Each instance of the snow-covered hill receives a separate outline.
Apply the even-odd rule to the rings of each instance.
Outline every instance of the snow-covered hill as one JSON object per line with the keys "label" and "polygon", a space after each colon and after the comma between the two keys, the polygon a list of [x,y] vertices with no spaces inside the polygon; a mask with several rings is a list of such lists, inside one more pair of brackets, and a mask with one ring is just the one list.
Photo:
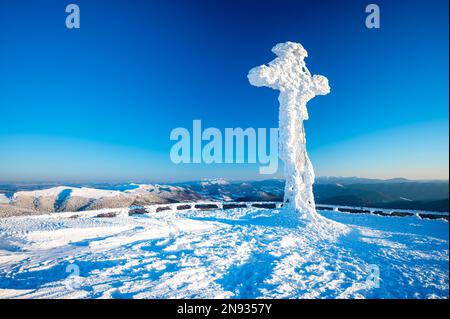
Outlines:
{"label": "snow-covered hill", "polygon": [[[107,208],[114,208],[127,207],[131,205],[148,205],[152,204],[207,200],[228,201],[282,201],[283,197],[284,184],[283,180],[266,180],[260,181],[232,182],[221,179],[213,179],[167,185],[153,184],[138,184],[65,186],[29,185],[28,188],[15,185],[0,185],[0,217],[8,216],[38,214],[52,212],[78,211]],[[334,205],[361,206],[415,210],[438,211],[448,212],[448,182],[442,181],[427,182],[407,181],[372,181],[365,184],[357,183],[353,179],[335,178],[319,179],[315,187],[315,198],[317,203]]]}
{"label": "snow-covered hill", "polygon": [[13,194],[10,199],[3,195],[0,199],[0,217],[20,215],[29,215],[52,212],[79,211],[107,208],[118,208],[127,207],[133,205],[144,205],[175,202],[189,200],[197,200],[202,198],[202,196],[179,186],[159,185],[147,185],[143,184],[124,187],[120,190],[114,190],[79,187],[59,186],[47,189],[26,191],[20,191]]}
{"label": "snow-covered hill", "polygon": [[[449,298],[449,230],[447,221],[422,219],[415,216],[393,217],[371,214],[353,214],[329,210],[320,212],[323,216],[346,225],[349,231],[339,236],[325,239],[314,230],[304,225],[291,213],[277,209],[239,208],[220,210],[177,210],[178,204],[172,204],[172,209],[162,209],[165,205],[147,207],[149,213],[129,215],[129,209],[109,209],[0,219],[0,297],[15,298],[265,298]],[[379,271],[379,281],[372,280]]]}

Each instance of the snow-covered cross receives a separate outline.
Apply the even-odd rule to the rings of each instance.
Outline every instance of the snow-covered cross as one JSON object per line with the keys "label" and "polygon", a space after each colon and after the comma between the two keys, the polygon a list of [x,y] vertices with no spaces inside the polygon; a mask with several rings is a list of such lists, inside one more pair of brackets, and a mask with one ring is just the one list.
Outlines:
{"label": "snow-covered cross", "polygon": [[327,78],[320,75],[311,75],[307,68],[304,60],[307,56],[307,52],[300,43],[286,42],[275,45],[271,51],[278,56],[267,65],[256,67],[250,70],[248,77],[251,84],[258,87],[265,86],[280,91],[279,100],[280,105],[279,112],[279,131],[280,135],[279,150],[280,157],[284,163],[285,182],[284,207],[295,209],[304,219],[317,220],[318,216],[316,212],[313,193],[314,171],[306,150],[306,140],[303,121],[308,119],[306,103],[317,95],[327,95],[330,91]]}

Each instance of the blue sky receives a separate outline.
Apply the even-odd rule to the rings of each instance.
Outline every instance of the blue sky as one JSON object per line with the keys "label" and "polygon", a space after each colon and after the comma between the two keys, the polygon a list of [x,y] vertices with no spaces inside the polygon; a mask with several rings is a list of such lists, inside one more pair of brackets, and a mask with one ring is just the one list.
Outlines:
{"label": "blue sky", "polygon": [[404,177],[417,179],[448,178],[448,1],[376,1],[381,10],[381,29],[366,29],[364,22],[366,1],[205,1],[73,0],[81,9],[81,29],[69,31],[65,26],[65,7],[70,1],[0,1],[0,181],[66,180],[95,181],[169,181],[221,177],[232,179],[271,178],[282,174],[260,176],[256,165],[213,164],[174,165],[168,156],[173,142],[169,140],[170,131],[177,127],[192,128],[192,120],[201,119],[204,127],[276,127],[278,119],[278,93],[269,89],[251,87],[246,76],[250,68],[268,62],[274,58],[270,50],[274,44],[290,40],[302,43],[309,53],[307,64],[312,73],[325,75],[329,78],[332,94],[314,99],[308,104],[310,119],[306,124],[308,147],[317,175],[358,176],[381,178]]}

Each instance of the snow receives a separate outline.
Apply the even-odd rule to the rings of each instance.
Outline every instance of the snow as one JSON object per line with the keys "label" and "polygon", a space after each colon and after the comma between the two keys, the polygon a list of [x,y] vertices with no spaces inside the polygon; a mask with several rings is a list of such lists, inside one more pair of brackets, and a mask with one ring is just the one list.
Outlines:
{"label": "snow", "polygon": [[57,197],[64,191],[70,190],[70,197],[80,197],[94,199],[99,199],[105,197],[111,197],[120,195],[121,193],[120,191],[106,190],[92,188],[82,187],[82,188],[62,186],[58,186],[56,187],[33,191],[19,191],[14,194],[13,199],[16,199],[20,197],[31,197],[35,198],[46,197]]}
{"label": "snow", "polygon": [[7,204],[11,201],[10,200],[5,194],[0,193],[0,204]]}
{"label": "snow", "polygon": [[248,79],[251,84],[258,87],[265,86],[280,91],[279,98],[280,105],[279,110],[279,155],[284,164],[284,175],[286,180],[284,200],[286,207],[296,210],[303,218],[317,223],[323,221],[316,212],[313,191],[313,185],[315,177],[312,165],[306,150],[306,138],[303,121],[308,119],[306,103],[317,95],[327,95],[330,91],[327,78],[320,75],[311,75],[306,66],[304,59],[308,56],[306,51],[301,44],[292,42],[280,43],[273,47],[272,52],[278,57],[266,65],[255,67],[248,72]]}
{"label": "snow", "polygon": [[71,196],[74,197],[81,197],[93,199],[98,199],[106,197],[112,197],[120,195],[121,193],[120,191],[106,190],[90,188],[83,187],[81,188],[72,188],[72,191]]}
{"label": "snow", "polygon": [[[172,210],[156,212],[154,207],[148,207],[149,214],[128,216],[128,209],[116,209],[7,218],[0,219],[0,298],[435,298],[449,298],[449,233],[448,222],[440,220],[423,220],[416,217],[387,217],[368,214],[349,214],[332,211],[320,211],[321,216],[347,226],[348,232],[323,238],[310,223],[305,224],[296,214],[287,210],[263,210],[252,208],[204,211],[189,210],[183,211]],[[380,280],[378,288],[367,284],[373,265],[379,268]],[[95,216],[107,212],[116,212],[116,218],[100,218]]]}
{"label": "snow", "polygon": [[214,185],[227,185],[230,183],[224,179],[220,178],[216,178],[218,179],[209,179],[203,180],[200,184],[205,187],[205,186]]}
{"label": "snow", "polygon": [[37,198],[42,197],[57,197],[59,194],[65,190],[70,189],[68,190],[72,189],[72,187],[63,186],[59,186],[55,187],[46,189],[31,191],[21,191],[14,193],[13,199],[20,197],[25,196]]}
{"label": "snow", "polygon": [[159,195],[167,195],[171,193],[171,192],[180,191],[181,189],[180,187],[168,185],[164,185],[154,184],[155,185],[149,184],[139,184],[137,188],[133,189],[126,190],[125,193],[139,193],[152,192]]}

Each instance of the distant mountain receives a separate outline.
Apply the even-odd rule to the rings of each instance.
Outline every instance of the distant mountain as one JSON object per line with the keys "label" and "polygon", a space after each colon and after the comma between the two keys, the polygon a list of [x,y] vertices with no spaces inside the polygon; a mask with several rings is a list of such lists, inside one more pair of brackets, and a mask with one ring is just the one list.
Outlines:
{"label": "distant mountain", "polygon": [[130,184],[128,185],[114,185],[107,189],[83,187],[59,186],[37,190],[19,191],[12,194],[2,196],[0,203],[0,216],[7,216],[27,214],[37,214],[47,212],[81,211],[108,208],[118,208],[132,206],[169,203],[181,201],[197,201],[203,198],[201,195],[181,187],[168,185],[138,185]]}
{"label": "distant mountain", "polygon": [[445,180],[411,180],[404,178],[378,179],[373,179],[357,177],[344,177],[324,176],[316,177],[315,184],[384,184],[403,183],[407,182],[424,183],[449,183]]}
{"label": "distant mountain", "polygon": [[[135,205],[145,205],[189,201],[215,200],[224,201],[283,201],[284,181],[275,179],[258,181],[227,181],[223,179],[214,179],[166,185],[154,184],[118,184],[114,185],[98,184],[71,186],[51,185],[0,185],[0,216],[27,214],[34,214],[46,212],[79,211],[95,209],[125,207]],[[386,180],[377,180],[354,177],[319,177],[314,187],[314,192],[317,204],[322,204],[422,210],[433,211],[449,211],[449,181],[411,181],[401,178]]]}
{"label": "distant mountain", "polygon": [[356,197],[360,199],[364,202],[373,203],[385,203],[393,201],[427,201],[448,198],[449,188],[448,182],[437,183],[435,182],[405,182],[401,183],[375,183],[363,184],[359,183],[349,184],[316,184],[314,190],[317,201],[325,200],[329,200],[335,197],[350,196]]}
{"label": "distant mountain", "polygon": [[443,212],[449,212],[449,199],[447,198],[439,200],[421,201],[398,201],[380,204],[373,205],[374,207],[383,208],[389,208],[402,209],[409,210],[407,209],[420,210],[428,211]]}
{"label": "distant mountain", "polygon": [[[325,204],[355,206],[365,206],[385,208],[399,208],[436,211],[448,211],[449,185],[448,181],[412,181],[401,178],[386,180],[365,179],[354,177],[346,178],[336,177],[318,178],[314,188],[315,199],[317,203]],[[230,182],[223,184],[200,182],[182,183],[178,185],[203,195],[212,199],[242,201],[282,201],[284,190],[284,180],[264,180],[262,181]]]}

